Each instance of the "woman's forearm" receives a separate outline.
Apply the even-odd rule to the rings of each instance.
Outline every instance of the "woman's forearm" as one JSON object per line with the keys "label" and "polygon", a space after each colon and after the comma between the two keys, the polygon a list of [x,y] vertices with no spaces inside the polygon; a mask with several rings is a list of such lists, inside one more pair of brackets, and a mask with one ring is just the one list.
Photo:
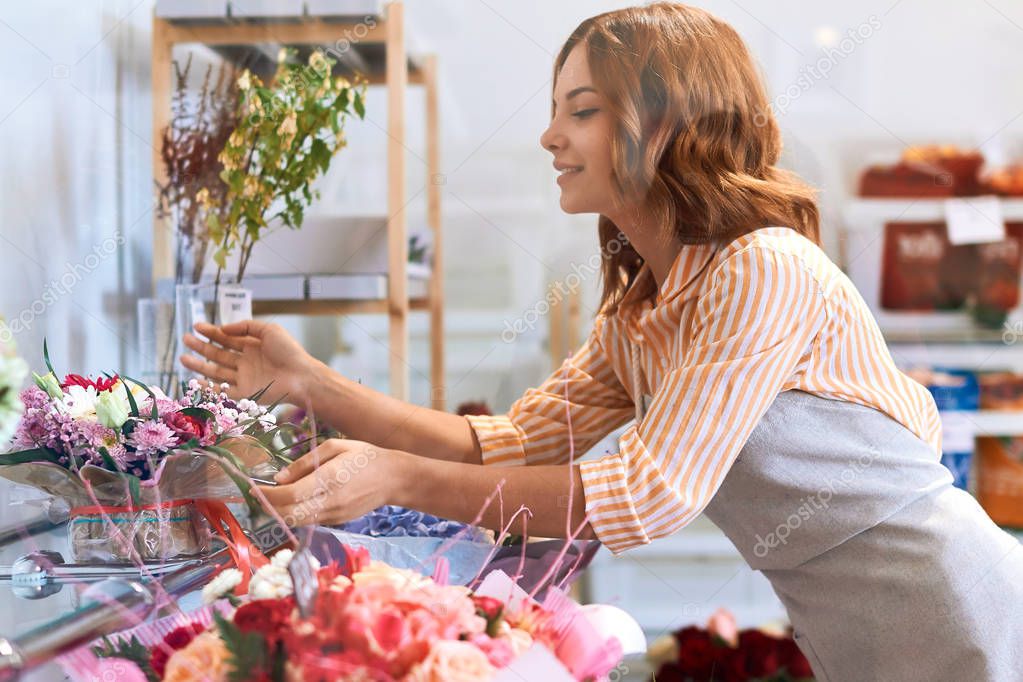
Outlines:
{"label": "woman's forearm", "polygon": [[[486,528],[502,530],[520,507],[525,507],[530,512],[518,515],[508,531],[514,534],[548,537],[566,537],[580,527],[585,517],[585,502],[579,468],[567,465],[500,468],[432,460],[406,454],[406,461],[401,462],[393,503],[465,523],[475,522]],[[592,529],[587,522],[577,537],[590,540],[595,537]],[[484,508],[489,497],[493,500]],[[494,494],[500,486],[500,495]]]}
{"label": "woman's forearm", "polygon": [[351,438],[372,443],[380,447],[404,451],[435,459],[478,464],[481,460],[479,444],[467,420],[463,417],[411,404],[386,395],[342,376],[319,361],[309,375],[306,395],[317,419],[325,422]]}

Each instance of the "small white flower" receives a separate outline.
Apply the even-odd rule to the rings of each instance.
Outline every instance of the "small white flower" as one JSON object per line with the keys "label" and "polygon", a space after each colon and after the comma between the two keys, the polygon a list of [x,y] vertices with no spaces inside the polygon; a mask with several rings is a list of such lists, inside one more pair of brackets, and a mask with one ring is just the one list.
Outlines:
{"label": "small white flower", "polygon": [[260,406],[255,401],[245,398],[243,398],[237,402],[237,409],[239,413],[246,413],[248,416],[253,417],[257,416],[261,410]]}
{"label": "small white flower", "polygon": [[286,569],[294,555],[293,549],[282,549],[271,557],[270,561],[273,566]]}
{"label": "small white flower", "polygon": [[245,70],[238,80],[237,83],[239,90],[244,91],[248,91],[251,87],[251,76],[249,71]]}
{"label": "small white flower", "polygon": [[220,573],[209,582],[202,590],[202,600],[204,604],[211,604],[229,593],[242,582],[243,575],[237,568],[227,568]]}
{"label": "small white flower", "polygon": [[293,584],[287,569],[270,564],[261,568],[253,575],[249,585],[249,596],[254,599],[277,599],[286,597],[293,593]]}

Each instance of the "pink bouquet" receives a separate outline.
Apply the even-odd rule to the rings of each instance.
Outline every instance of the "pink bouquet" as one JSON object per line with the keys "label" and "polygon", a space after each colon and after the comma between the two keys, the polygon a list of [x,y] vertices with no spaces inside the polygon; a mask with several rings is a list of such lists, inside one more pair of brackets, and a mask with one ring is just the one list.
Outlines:
{"label": "pink bouquet", "polygon": [[[263,681],[317,682],[331,680],[438,682],[515,679],[595,680],[604,678],[622,655],[617,639],[604,639],[588,622],[580,607],[553,587],[542,604],[531,599],[504,575],[493,574],[476,590],[444,584],[443,567],[434,578],[369,560],[366,550],[348,550],[344,568],[336,562],[314,570],[316,590],[305,616],[297,606],[287,567],[292,558],[289,549],[279,553],[252,577],[248,594],[233,611],[227,608],[200,611],[193,619],[144,625],[64,658],[62,662],[73,679],[84,680],[117,662],[123,682],[139,680]],[[211,599],[232,589],[238,578],[229,568],[209,584],[203,595]]]}
{"label": "pink bouquet", "polygon": [[236,402],[219,387],[194,380],[181,386],[181,397],[173,400],[158,389],[116,374],[94,379],[71,373],[60,381],[46,357],[49,373],[34,376],[36,385],[21,391],[20,398],[25,408],[13,436],[14,451],[0,455],[0,476],[35,487],[67,502],[71,509],[72,554],[76,560],[159,560],[200,553],[206,548],[205,518],[195,499],[247,498],[251,475],[270,476],[288,461],[275,452],[270,443],[278,430],[272,412],[256,403],[260,394]]}

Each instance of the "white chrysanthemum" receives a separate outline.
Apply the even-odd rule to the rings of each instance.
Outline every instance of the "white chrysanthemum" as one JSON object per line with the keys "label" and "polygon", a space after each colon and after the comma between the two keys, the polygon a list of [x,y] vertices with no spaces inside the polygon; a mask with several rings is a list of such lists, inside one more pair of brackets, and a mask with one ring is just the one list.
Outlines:
{"label": "white chrysanthemum", "polygon": [[217,575],[206,585],[202,588],[202,600],[204,604],[211,604],[217,600],[225,596],[238,586],[242,582],[243,576],[241,572],[236,568],[227,568]]}
{"label": "white chrysanthemum", "polygon": [[294,555],[293,549],[284,549],[279,551],[270,558],[270,562],[273,566],[286,569]]}
{"label": "white chrysanthemum", "polygon": [[95,388],[91,386],[86,388],[76,385],[66,387],[63,399],[57,402],[58,409],[76,419],[87,419],[96,420],[96,403],[98,399],[98,394]]}
{"label": "white chrysanthemum", "polygon": [[291,595],[293,591],[292,579],[285,566],[276,565],[272,563],[259,568],[252,577],[249,584],[249,596],[255,599],[278,599]]}

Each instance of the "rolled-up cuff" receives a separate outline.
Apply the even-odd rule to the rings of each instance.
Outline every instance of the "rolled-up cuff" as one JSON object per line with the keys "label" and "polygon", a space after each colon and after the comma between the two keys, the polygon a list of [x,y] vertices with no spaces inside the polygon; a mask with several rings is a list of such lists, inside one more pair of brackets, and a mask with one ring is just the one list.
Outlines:
{"label": "rolled-up cuff", "polygon": [[521,466],[526,464],[526,456],[522,437],[518,429],[508,417],[503,415],[496,416],[484,415],[467,415],[465,416],[476,435],[482,450],[481,460],[483,465],[494,466]]}
{"label": "rolled-up cuff", "polygon": [[598,539],[616,555],[634,547],[644,545],[651,542],[636,511],[628,485],[624,463],[619,454],[612,454],[599,459],[581,462],[579,466],[583,487],[586,511],[591,525]]}

